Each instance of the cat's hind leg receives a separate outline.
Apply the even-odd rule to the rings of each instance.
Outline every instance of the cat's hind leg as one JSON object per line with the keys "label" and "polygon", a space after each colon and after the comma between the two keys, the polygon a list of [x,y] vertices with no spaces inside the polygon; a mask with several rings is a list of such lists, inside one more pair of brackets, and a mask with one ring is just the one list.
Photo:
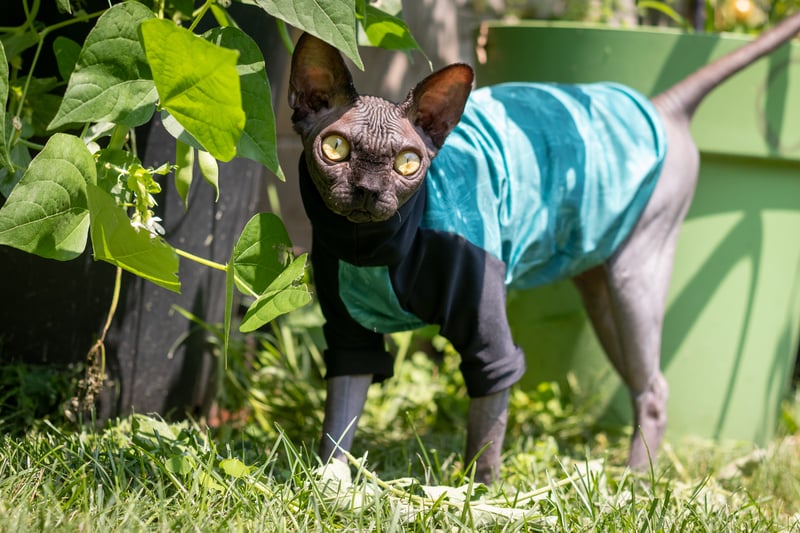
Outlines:
{"label": "cat's hind leg", "polygon": [[628,462],[632,467],[645,468],[659,446],[665,429],[668,387],[660,369],[662,330],[667,297],[680,226],[688,210],[695,189],[698,163],[697,151],[684,122],[666,119],[665,124],[669,148],[659,181],[649,202],[629,237],[606,263],[577,276],[574,280],[581,293],[588,314],[599,339],[610,360],[630,391],[634,414],[634,430]]}
{"label": "cat's hind leg", "polygon": [[[632,310],[625,296],[620,297],[608,276],[607,265],[603,264],[579,275],[573,280],[581,295],[587,312],[597,337],[609,360],[627,387],[631,396],[634,415],[634,425],[628,460],[628,464],[635,468],[645,468],[649,463],[650,456],[654,454],[662,438],[666,423],[666,409],[667,387],[659,368],[659,355],[660,333],[658,313],[645,312],[643,308],[651,307],[656,304],[634,305]],[[639,291],[632,291],[629,286],[627,295],[635,295]]]}
{"label": "cat's hind leg", "polygon": [[634,424],[628,460],[628,464],[635,468],[646,468],[660,443],[666,424],[667,386],[659,367],[660,361],[661,326],[664,311],[660,311],[659,298],[649,291],[649,284],[643,283],[646,276],[632,275],[626,271],[610,271],[608,265],[603,264],[575,277],[574,281],[584,301],[584,305],[599,341],[612,365],[618,373],[629,390],[634,414]]}

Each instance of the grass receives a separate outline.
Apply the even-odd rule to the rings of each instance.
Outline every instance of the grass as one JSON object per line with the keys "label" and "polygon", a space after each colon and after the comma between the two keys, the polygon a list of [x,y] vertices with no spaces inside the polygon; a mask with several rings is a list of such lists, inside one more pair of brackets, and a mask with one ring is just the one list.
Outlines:
{"label": "grass", "polygon": [[[656,465],[649,474],[635,475],[621,467],[627,446],[625,430],[600,429],[593,424],[591,406],[582,401],[579,390],[546,384],[534,391],[516,390],[512,396],[511,423],[505,449],[502,482],[488,488],[472,484],[463,464],[464,420],[467,404],[455,356],[440,338],[429,335],[394,335],[399,377],[371,390],[349,468],[323,468],[314,456],[324,400],[315,316],[311,313],[278,323],[270,334],[257,334],[238,346],[228,364],[217,409],[209,420],[167,423],[154,416],[135,415],[108,423],[103,430],[71,427],[56,415],[26,414],[36,403],[29,380],[20,380],[28,390],[24,405],[10,380],[1,382],[0,428],[0,531],[615,531],[800,531],[800,434],[797,430],[799,400],[788,399],[780,435],[763,450],[747,443],[667,442]],[[420,344],[432,344],[445,354],[435,363],[420,351]],[[45,387],[51,402],[54,389]],[[13,397],[15,412],[7,410]]]}

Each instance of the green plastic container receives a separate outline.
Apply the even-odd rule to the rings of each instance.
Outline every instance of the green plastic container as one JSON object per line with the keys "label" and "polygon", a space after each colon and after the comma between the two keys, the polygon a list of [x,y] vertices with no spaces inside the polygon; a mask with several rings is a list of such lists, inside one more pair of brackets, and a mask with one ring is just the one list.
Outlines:
{"label": "green plastic container", "polygon": [[[788,389],[796,356],[800,321],[800,108],[800,45],[785,46],[728,81],[703,102],[693,122],[693,132],[702,155],[698,192],[682,229],[666,317],[661,364],[670,385],[668,437],[694,436],[744,440],[762,444],[774,435],[782,401]],[[526,22],[515,24],[491,23],[484,26],[485,46],[479,50],[477,72],[479,86],[513,80],[568,82],[618,81],[649,95],[656,94],[703,64],[747,42],[746,36],[692,35],[669,31],[634,29],[623,30],[563,24]],[[593,396],[605,420],[627,423],[632,419],[628,395],[600,349],[570,281],[509,295],[509,312],[515,339],[527,351],[528,371],[522,386],[531,387],[542,381],[564,381],[571,371],[586,394]]]}

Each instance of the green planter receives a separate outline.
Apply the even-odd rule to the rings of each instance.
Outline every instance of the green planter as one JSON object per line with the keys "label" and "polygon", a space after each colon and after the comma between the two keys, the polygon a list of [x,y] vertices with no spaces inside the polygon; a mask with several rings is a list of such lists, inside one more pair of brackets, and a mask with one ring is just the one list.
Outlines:
{"label": "green planter", "polygon": [[[773,435],[794,366],[800,322],[800,108],[800,45],[791,45],[762,60],[717,89],[700,107],[692,126],[702,159],[698,190],[682,230],[666,317],[661,364],[670,383],[669,438],[690,435],[765,443]],[[514,80],[568,82],[619,81],[649,95],[655,94],[707,62],[745,43],[746,36],[692,35],[669,31],[627,30],[533,22],[509,25],[500,23],[486,25],[485,61],[476,67],[479,86]],[[583,312],[575,289],[567,282],[508,295],[514,337],[526,350],[529,369],[522,386],[530,387],[541,381],[564,381],[568,371],[574,374],[584,393],[594,396],[605,420],[628,422],[631,418],[628,394],[605,359]]]}

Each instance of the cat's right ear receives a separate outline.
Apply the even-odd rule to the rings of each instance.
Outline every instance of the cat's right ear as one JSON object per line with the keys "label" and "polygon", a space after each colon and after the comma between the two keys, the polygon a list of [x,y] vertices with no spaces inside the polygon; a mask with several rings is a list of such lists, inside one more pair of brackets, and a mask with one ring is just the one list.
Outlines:
{"label": "cat's right ear", "polygon": [[442,146],[446,138],[459,121],[464,110],[474,77],[473,69],[465,64],[453,64],[430,75],[418,84],[410,93],[403,105],[410,120],[427,134],[437,149]]}
{"label": "cat's right ear", "polygon": [[321,40],[305,32],[297,42],[292,58],[289,88],[289,105],[295,112],[292,118],[295,123],[310,114],[325,109],[329,109],[350,104],[358,97],[354,88],[351,75],[338,50]]}

